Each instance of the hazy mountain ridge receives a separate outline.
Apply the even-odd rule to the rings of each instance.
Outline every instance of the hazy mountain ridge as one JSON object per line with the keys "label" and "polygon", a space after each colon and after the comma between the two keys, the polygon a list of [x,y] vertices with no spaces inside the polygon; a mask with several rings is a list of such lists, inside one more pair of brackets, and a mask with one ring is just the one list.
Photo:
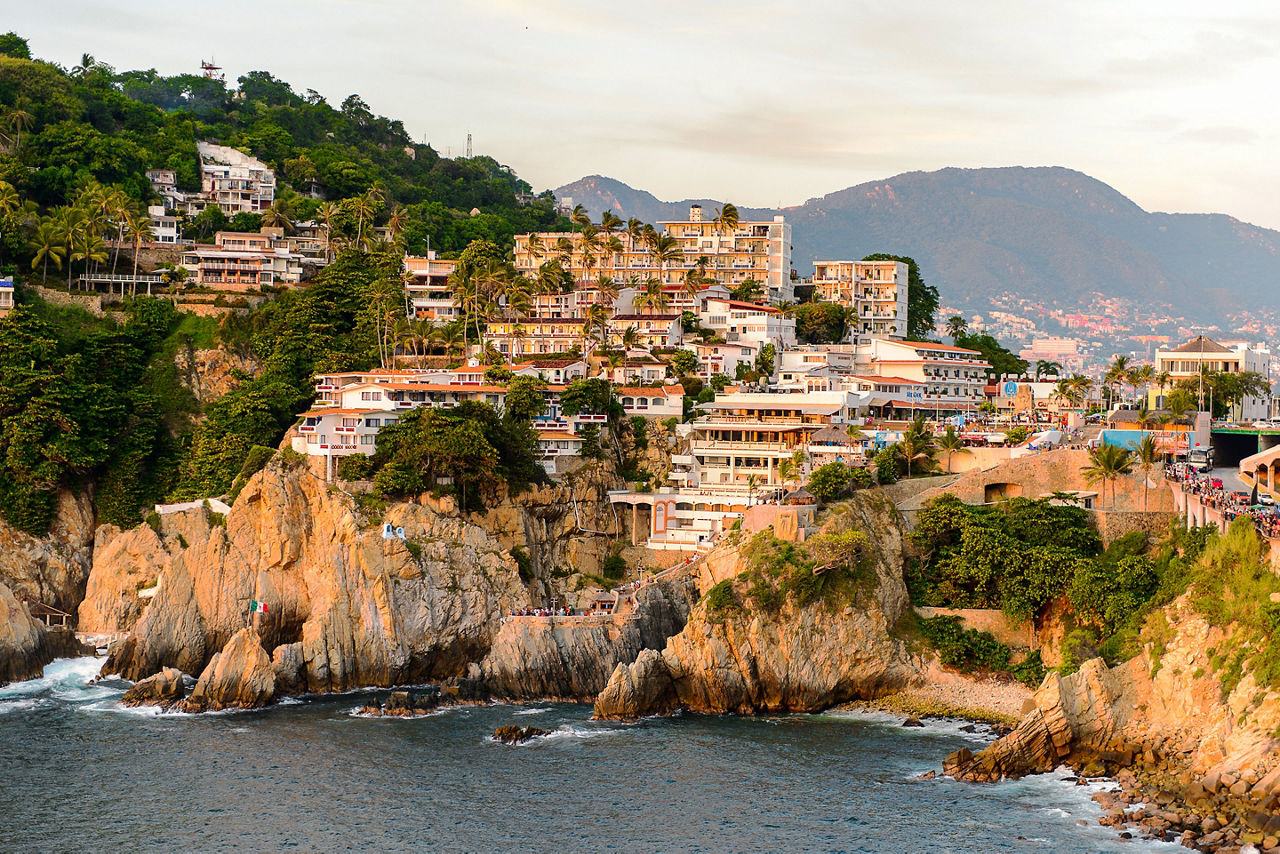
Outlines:
{"label": "hazy mountain ridge", "polygon": [[[1280,309],[1280,233],[1219,214],[1149,213],[1115,189],[1082,173],[1061,167],[1006,167],[912,172],[843,189],[783,210],[741,208],[743,218],[784,213],[793,225],[793,263],[801,275],[809,275],[815,259],[857,258],[877,250],[910,255],[920,261],[925,279],[940,288],[945,302],[980,307],[991,294],[1007,291],[1063,307],[1087,302],[1087,295],[1099,291],[1149,304],[1166,303],[1193,318],[1218,321],[1226,312],[1250,306]],[[556,189],[557,197],[569,196],[598,216],[603,209],[649,221],[684,217],[690,203],[701,203],[710,213],[721,202],[706,199],[664,202],[646,192],[602,176],[590,176]]]}

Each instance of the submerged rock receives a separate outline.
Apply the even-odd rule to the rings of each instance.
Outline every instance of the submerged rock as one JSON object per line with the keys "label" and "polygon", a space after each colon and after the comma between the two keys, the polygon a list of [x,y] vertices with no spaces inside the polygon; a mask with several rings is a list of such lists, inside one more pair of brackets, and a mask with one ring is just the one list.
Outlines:
{"label": "submerged rock", "polygon": [[128,689],[120,701],[123,705],[133,707],[147,705],[154,705],[166,708],[182,700],[186,694],[183,672],[173,668],[166,667],[159,672],[136,683]]}
{"label": "submerged rock", "polygon": [[923,727],[926,725],[915,717],[909,717],[902,722],[901,726],[905,728],[912,728]]}
{"label": "submerged rock", "polygon": [[522,743],[536,737],[548,735],[549,731],[543,730],[530,726],[522,728],[518,726],[508,725],[496,728],[493,735],[494,740],[507,744],[513,745]]}

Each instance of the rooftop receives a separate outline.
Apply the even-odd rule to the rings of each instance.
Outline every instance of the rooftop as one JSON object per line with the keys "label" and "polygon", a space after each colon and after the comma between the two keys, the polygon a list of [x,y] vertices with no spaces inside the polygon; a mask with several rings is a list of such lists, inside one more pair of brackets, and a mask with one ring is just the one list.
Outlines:
{"label": "rooftop", "polygon": [[1233,353],[1234,351],[1202,335],[1200,335],[1168,352],[1174,353]]}

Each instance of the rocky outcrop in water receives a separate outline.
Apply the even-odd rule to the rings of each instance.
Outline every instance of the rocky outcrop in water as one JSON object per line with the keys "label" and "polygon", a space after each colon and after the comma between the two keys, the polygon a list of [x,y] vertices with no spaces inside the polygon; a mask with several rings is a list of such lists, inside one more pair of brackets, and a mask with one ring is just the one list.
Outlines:
{"label": "rocky outcrop in water", "polygon": [[479,677],[493,696],[502,699],[551,698],[589,702],[604,688],[617,665],[634,661],[641,650],[661,648],[670,636],[682,630],[697,595],[693,579],[685,574],[671,579],[646,585],[637,591],[635,611],[626,614],[583,618],[529,617],[507,619],[479,669]]}
{"label": "rocky outcrop in water", "polygon": [[[267,612],[260,615],[260,647],[273,672],[273,692],[330,692],[369,686],[414,683],[458,675],[487,652],[503,613],[530,604],[510,555],[485,531],[419,503],[394,504],[381,518],[363,520],[350,499],[302,464],[277,458],[248,482],[225,520],[208,516],[189,524],[185,535],[163,538],[163,555],[152,531],[143,527],[118,535],[93,569],[107,591],[129,576],[135,556],[150,554],[160,561],[158,587],[127,640],[115,647],[103,671],[138,680],[168,666],[206,677],[211,659],[247,626],[251,600],[266,602]],[[382,538],[382,521],[405,528],[407,540]],[[256,654],[252,663],[239,654],[230,660],[261,672]]]}
{"label": "rocky outcrop in water", "polygon": [[275,673],[271,658],[261,644],[257,632],[252,628],[246,628],[235,634],[222,650],[214,655],[200,676],[188,699],[182,703],[183,710],[190,712],[215,711],[230,708],[252,709],[267,705],[276,695]]}
{"label": "rocky outcrop in water", "polygon": [[121,699],[123,705],[133,707],[147,705],[154,705],[166,708],[182,700],[186,694],[184,675],[175,668],[163,668],[160,672],[138,682],[129,688]]}
{"label": "rocky outcrop in water", "polygon": [[70,631],[48,629],[39,621],[32,617],[26,605],[4,584],[0,582],[0,685],[40,677],[44,666],[56,658],[80,655],[82,650]]}
{"label": "rocky outcrop in water", "polygon": [[[711,609],[705,596],[695,608],[686,627],[660,650],[644,650],[632,665],[619,665],[595,703],[595,714],[602,718],[629,718],[681,709],[712,713],[748,713],[820,710],[848,700],[877,697],[898,690],[919,679],[920,665],[890,630],[909,605],[903,578],[901,531],[891,506],[876,495],[862,495],[828,518],[823,530],[836,533],[853,527],[868,534],[874,577],[856,599],[839,605],[822,599],[803,606],[789,600],[774,614],[748,606],[721,610]],[[701,582],[705,585],[737,577],[746,567],[738,546],[726,546],[708,558]]]}
{"label": "rocky outcrop in water", "polygon": [[517,745],[536,737],[548,735],[550,731],[542,730],[531,726],[523,727],[508,725],[496,728],[493,735],[495,741],[511,745]]}

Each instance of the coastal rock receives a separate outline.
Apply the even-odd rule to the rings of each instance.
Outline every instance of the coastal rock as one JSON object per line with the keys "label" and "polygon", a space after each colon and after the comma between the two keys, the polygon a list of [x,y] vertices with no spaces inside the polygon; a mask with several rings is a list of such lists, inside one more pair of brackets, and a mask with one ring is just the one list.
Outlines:
{"label": "coastal rock", "polygon": [[[267,612],[258,615],[262,647],[298,646],[280,654],[281,693],[344,691],[372,685],[412,684],[461,674],[488,651],[503,613],[529,602],[513,560],[486,531],[418,503],[397,504],[377,519],[363,519],[350,497],[334,489],[305,464],[276,458],[248,481],[226,518],[201,522],[182,540],[166,538],[157,591],[128,638],[115,647],[103,671],[137,679],[168,666],[199,674],[245,625],[251,600],[266,602]],[[111,580],[128,574],[120,565],[151,546],[121,547],[107,553],[93,571]],[[382,522],[405,528],[406,540],[382,538]],[[122,535],[142,544],[152,535],[140,528]]]}
{"label": "coastal rock", "polygon": [[270,657],[263,648],[256,632],[251,628],[246,628],[235,634],[222,650],[214,655],[200,676],[189,698],[181,704],[184,711],[192,712],[215,711],[230,708],[252,709],[267,705],[275,696],[275,674]]}
{"label": "coastal rock", "polygon": [[175,355],[174,361],[179,376],[202,404],[218,398],[239,386],[238,372],[252,376],[257,373],[257,365],[254,360],[226,349],[217,348],[213,349],[180,349]]}
{"label": "coastal rock", "polygon": [[74,615],[82,597],[93,560],[94,514],[90,495],[63,490],[58,493],[55,514],[48,533],[42,537],[35,537],[0,520],[0,580],[19,598],[26,597]]}
{"label": "coastal rock", "polygon": [[495,699],[553,698],[590,703],[604,688],[618,665],[633,662],[643,649],[658,649],[683,628],[697,595],[692,577],[676,573],[677,577],[643,586],[636,593],[635,611],[613,615],[573,618],[510,618],[504,623],[480,668],[484,684]]}
{"label": "coastal rock", "polygon": [[[709,614],[705,595],[695,608],[684,630],[670,639],[662,651],[644,651],[632,665],[618,667],[595,702],[595,715],[600,718],[628,719],[682,708],[699,712],[744,714],[787,711],[815,711],[854,699],[871,699],[899,690],[918,680],[921,669],[902,642],[889,632],[909,604],[902,575],[901,531],[891,505],[875,495],[861,495],[824,523],[824,529],[833,533],[853,527],[868,534],[875,577],[855,602],[835,607],[820,599],[802,607],[788,600],[776,614],[757,612],[748,607]],[[722,568],[705,579],[706,583],[734,578],[747,567],[737,545],[727,545],[712,553],[705,563],[706,571]]]}
{"label": "coastal rock", "polygon": [[120,702],[126,706],[158,705],[164,707],[170,706],[184,698],[186,694],[183,674],[175,668],[164,668],[159,672],[136,683],[127,690]]}
{"label": "coastal rock", "polygon": [[507,744],[513,745],[522,743],[536,737],[549,734],[549,732],[531,726],[522,728],[518,726],[509,725],[496,728],[493,735],[494,740]]}
{"label": "coastal rock", "polygon": [[56,658],[78,655],[82,652],[72,632],[63,630],[49,630],[31,615],[26,604],[20,601],[6,584],[0,583],[0,686],[12,681],[21,681],[38,677],[42,674],[44,666]]}

